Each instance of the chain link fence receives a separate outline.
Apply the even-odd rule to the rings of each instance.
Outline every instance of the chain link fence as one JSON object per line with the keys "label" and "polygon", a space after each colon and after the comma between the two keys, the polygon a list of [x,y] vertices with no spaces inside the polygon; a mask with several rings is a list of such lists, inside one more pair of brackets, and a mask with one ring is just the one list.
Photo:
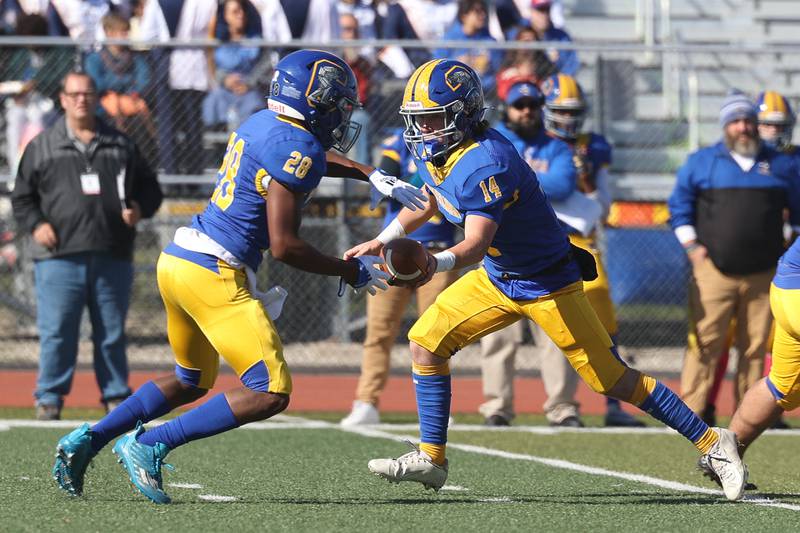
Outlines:
{"label": "chain link fence", "polygon": [[[666,224],[668,215],[664,202],[674,182],[675,172],[690,151],[720,138],[717,116],[723,96],[733,86],[754,96],[763,89],[780,90],[796,107],[800,102],[800,62],[790,49],[738,49],[729,47],[597,46],[562,43],[428,43],[355,41],[348,43],[304,43],[343,54],[356,70],[365,107],[355,119],[364,125],[363,135],[349,155],[364,162],[377,163],[381,141],[402,125],[397,112],[409,67],[431,56],[428,49],[449,47],[484,74],[490,119],[502,119],[502,104],[497,97],[497,83],[509,67],[539,78],[551,73],[558,54],[575,49],[581,62],[577,76],[591,105],[585,128],[604,134],[615,148],[611,170],[614,203],[609,222],[600,235],[620,321],[620,343],[643,370],[677,372],[686,340],[685,296],[688,269],[683,253]],[[275,60],[285,51],[262,42],[246,41],[241,45],[256,50],[250,72],[235,74],[214,67],[215,43],[172,43],[165,48],[125,42],[101,48],[90,43],[0,39],[0,127],[6,133],[0,147],[0,173],[6,178],[0,205],[0,368],[34,367],[38,356],[32,264],[26,253],[26,236],[16,235],[8,193],[12,187],[16,164],[26,142],[58,118],[58,82],[69,69],[81,68],[95,77],[100,94],[99,115],[133,137],[158,172],[167,198],[154,219],[140,223],[135,260],[136,276],[127,327],[131,365],[137,369],[172,365],[165,333],[165,320],[155,278],[155,263],[161,248],[171,240],[174,231],[206,206],[229,131],[262,105]],[[364,295],[337,296],[337,280],[300,272],[267,258],[259,274],[259,287],[281,284],[290,292],[286,307],[277,324],[292,368],[351,370],[359,367],[364,329]],[[380,228],[381,213],[368,211],[365,185],[326,178],[304,213],[302,236],[325,253],[339,255],[352,244],[373,237]],[[456,366],[477,371],[479,354],[474,346],[456,357]],[[538,363],[532,347],[525,347],[517,365],[523,370],[536,370]],[[392,360],[399,366],[407,367],[407,351],[402,335]],[[90,364],[89,328],[86,324],[80,362]],[[409,309],[406,328],[415,318]]]}

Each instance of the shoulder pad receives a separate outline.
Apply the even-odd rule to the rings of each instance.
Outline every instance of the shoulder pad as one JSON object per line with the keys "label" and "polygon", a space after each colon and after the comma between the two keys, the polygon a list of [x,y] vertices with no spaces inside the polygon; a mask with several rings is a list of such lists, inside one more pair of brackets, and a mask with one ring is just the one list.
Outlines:
{"label": "shoulder pad", "polygon": [[291,190],[297,192],[309,192],[317,187],[327,168],[325,153],[320,143],[315,140],[284,139],[265,143],[259,161],[262,167],[266,169],[271,178],[275,179]]}

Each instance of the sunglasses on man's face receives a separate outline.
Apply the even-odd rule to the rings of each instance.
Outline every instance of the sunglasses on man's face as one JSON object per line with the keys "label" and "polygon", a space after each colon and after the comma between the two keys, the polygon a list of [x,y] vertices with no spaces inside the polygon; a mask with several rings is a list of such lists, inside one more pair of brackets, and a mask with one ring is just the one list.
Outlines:
{"label": "sunglasses on man's face", "polygon": [[519,99],[510,106],[518,110],[522,110],[526,108],[533,109],[539,109],[540,105],[538,101],[533,99]]}

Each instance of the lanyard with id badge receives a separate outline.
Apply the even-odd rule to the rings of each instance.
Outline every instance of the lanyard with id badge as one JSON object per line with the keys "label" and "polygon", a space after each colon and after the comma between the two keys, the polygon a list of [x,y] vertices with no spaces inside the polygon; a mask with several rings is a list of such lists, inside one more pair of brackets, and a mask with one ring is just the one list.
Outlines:
{"label": "lanyard with id badge", "polygon": [[84,195],[99,195],[101,191],[99,174],[90,170],[92,169],[87,169],[87,171],[81,174],[80,178],[81,182],[81,188]]}

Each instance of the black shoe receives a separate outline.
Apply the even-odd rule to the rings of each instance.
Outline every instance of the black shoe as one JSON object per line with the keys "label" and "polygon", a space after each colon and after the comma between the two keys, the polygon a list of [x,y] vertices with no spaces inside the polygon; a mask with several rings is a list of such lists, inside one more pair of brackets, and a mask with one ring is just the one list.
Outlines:
{"label": "black shoe", "polygon": [[564,427],[581,428],[585,426],[580,419],[576,416],[569,416],[558,422],[550,422],[550,427]]}
{"label": "black shoe", "polygon": [[488,426],[499,427],[510,426],[511,424],[509,420],[503,416],[498,414],[495,414],[490,416],[485,419],[485,425]]}
{"label": "black shoe", "polygon": [[716,427],[717,425],[716,420],[715,405],[709,403],[703,411],[701,415],[701,419],[709,426]]}
{"label": "black shoe", "polygon": [[782,415],[775,421],[771,427],[771,429],[780,429],[778,430],[792,429],[790,425],[786,422]]}

